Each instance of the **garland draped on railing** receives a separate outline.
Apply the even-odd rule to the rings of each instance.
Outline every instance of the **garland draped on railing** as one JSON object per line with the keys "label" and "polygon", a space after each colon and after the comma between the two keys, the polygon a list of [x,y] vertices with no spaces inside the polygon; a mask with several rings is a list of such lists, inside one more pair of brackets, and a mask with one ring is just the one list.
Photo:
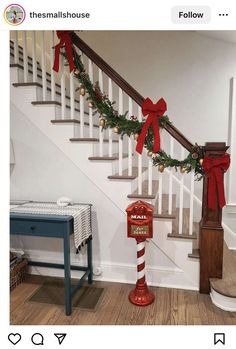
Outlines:
{"label": "garland draped on railing", "polygon": [[[126,135],[130,137],[133,136],[136,141],[140,141],[140,135],[142,132],[142,147],[139,147],[139,151],[143,147],[147,149],[147,155],[152,157],[153,166],[157,166],[159,171],[163,172],[165,168],[169,167],[180,168],[181,173],[187,173],[193,170],[195,173],[197,180],[201,179],[203,174],[202,164],[203,158],[203,149],[196,144],[189,153],[186,158],[182,160],[174,159],[160,148],[158,152],[153,152],[156,134],[154,127],[146,127],[145,121],[138,121],[137,116],[132,116],[127,120],[127,112],[120,115],[117,110],[114,109],[115,102],[109,100],[108,95],[102,92],[98,82],[93,83],[85,70],[81,57],[77,52],[74,46],[72,46],[73,56],[74,74],[81,86],[77,89],[82,96],[87,94],[88,106],[98,112],[100,116],[99,124],[103,129],[112,128],[114,132],[122,136]],[[68,31],[62,35],[60,31],[58,36],[63,42],[57,45],[56,59],[58,60],[58,49],[63,47],[66,49],[61,54],[66,58],[68,62],[67,65],[72,66],[71,59],[71,54],[69,62],[68,59],[68,41],[71,45],[70,31]],[[171,123],[167,115],[157,114],[158,130],[166,125]],[[152,103],[149,99],[145,99],[144,104],[148,100],[149,104]],[[144,132],[145,127],[145,137],[143,136]],[[161,101],[160,99],[156,105]]]}

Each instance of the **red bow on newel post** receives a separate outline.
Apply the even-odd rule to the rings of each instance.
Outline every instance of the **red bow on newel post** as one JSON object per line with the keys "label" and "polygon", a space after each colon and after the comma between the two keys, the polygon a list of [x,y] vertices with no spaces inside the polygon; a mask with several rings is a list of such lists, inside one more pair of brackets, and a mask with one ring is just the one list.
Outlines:
{"label": "red bow on newel post", "polygon": [[60,41],[55,47],[55,54],[54,61],[53,70],[57,72],[59,71],[60,53],[60,49],[64,47],[65,47],[65,51],[69,65],[70,69],[70,72],[74,70],[75,68],[73,51],[72,47],[73,45],[70,34],[71,33],[74,31],[57,31],[57,35],[60,40]]}
{"label": "red bow on newel post", "polygon": [[224,156],[215,158],[206,156],[204,158],[202,166],[205,173],[208,177],[208,208],[214,210],[216,209],[217,202],[216,197],[216,191],[218,195],[218,204],[220,208],[224,207],[226,203],[224,191],[224,180],[223,176],[224,172],[226,172],[230,165],[230,154],[225,154]]}
{"label": "red bow on newel post", "polygon": [[142,106],[142,112],[144,116],[148,116],[146,121],[144,125],[138,138],[137,146],[136,147],[136,151],[140,154],[142,154],[142,152],[147,132],[148,132],[149,127],[153,126],[152,127],[154,138],[153,152],[155,153],[159,151],[160,149],[160,144],[159,123],[159,117],[163,116],[163,115],[167,109],[167,106],[165,101],[162,97],[155,105],[149,98],[146,98],[143,103]]}

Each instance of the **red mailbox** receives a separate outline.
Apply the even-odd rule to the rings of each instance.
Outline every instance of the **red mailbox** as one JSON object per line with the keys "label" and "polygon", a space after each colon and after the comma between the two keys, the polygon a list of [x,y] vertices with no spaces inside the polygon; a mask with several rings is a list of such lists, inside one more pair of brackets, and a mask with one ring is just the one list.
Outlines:
{"label": "red mailbox", "polygon": [[127,214],[127,225],[128,237],[135,238],[137,243],[137,278],[136,287],[130,292],[129,297],[130,302],[136,305],[143,306],[149,305],[153,302],[155,298],[153,293],[148,289],[145,278],[145,239],[153,237],[153,213],[154,207],[150,204],[140,200],[128,206],[126,210]]}
{"label": "red mailbox", "polygon": [[133,238],[140,238],[145,239],[154,237],[153,236],[153,212],[154,208],[153,205],[147,203],[140,200],[128,206],[126,210],[127,214],[127,227],[128,237]]}

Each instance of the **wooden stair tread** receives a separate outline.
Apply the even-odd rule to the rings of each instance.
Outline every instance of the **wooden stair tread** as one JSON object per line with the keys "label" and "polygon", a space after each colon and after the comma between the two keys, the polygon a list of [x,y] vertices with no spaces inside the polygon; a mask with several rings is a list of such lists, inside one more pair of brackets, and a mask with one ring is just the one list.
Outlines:
{"label": "wooden stair tread", "polygon": [[154,194],[150,195],[148,193],[148,180],[145,180],[143,183],[142,190],[142,194],[138,194],[138,189],[137,189],[131,194],[127,195],[128,198],[147,199],[153,199],[157,196],[156,195],[158,188],[158,182],[157,180],[153,180],[152,183],[152,193]]}
{"label": "wooden stair tread", "polygon": [[[54,120],[56,119],[51,120],[51,123],[56,124],[66,124],[71,123],[80,124],[80,120],[76,119],[71,119],[67,118],[69,119],[64,119]],[[88,122],[84,122],[84,125],[89,126],[89,123]],[[99,126],[94,124],[93,127],[99,128]],[[74,139],[78,139],[76,138],[71,138]]]}
{"label": "wooden stair tread", "polygon": [[199,249],[194,249],[193,248],[192,253],[188,254],[189,259],[190,258],[199,259],[200,257],[199,253]]}
{"label": "wooden stair tread", "polygon": [[[70,138],[70,141],[73,142],[99,142],[99,138]],[[103,142],[108,143],[109,141],[109,139],[103,139]],[[117,140],[112,140],[112,143],[116,142],[114,143],[116,143],[120,142]]]}
{"label": "wooden stair tread", "polygon": [[32,101],[31,104],[34,105],[56,105],[61,106],[61,103],[57,101]]}
{"label": "wooden stair tread", "polygon": [[236,298],[236,251],[230,250],[228,248],[226,244],[224,244],[223,265],[223,278],[221,279],[211,278],[210,281],[211,286],[216,292],[221,294],[227,297]]}
{"label": "wooden stair tread", "polygon": [[156,201],[154,209],[154,218],[158,218],[175,219],[176,217],[176,196],[174,193],[172,196],[172,213],[170,214],[168,213],[168,209],[169,195],[167,194],[162,194],[162,212],[160,215],[158,212],[158,198]]}
{"label": "wooden stair tread", "polygon": [[[112,175],[108,176],[108,179],[120,180],[124,180],[128,179],[126,180],[132,179],[130,180],[137,178],[138,174],[138,167],[132,167],[132,175],[128,175],[128,169],[123,170],[122,175],[120,175],[117,173],[114,175]],[[144,166],[142,169],[142,171],[143,173],[146,169]]]}
{"label": "wooden stair tread", "polygon": [[[119,154],[113,154],[111,157],[107,155],[101,156],[93,156],[88,158],[89,160],[94,161],[109,161],[118,160],[119,158]],[[128,156],[128,154],[123,154],[123,158],[127,158]]]}
{"label": "wooden stair tread", "polygon": [[13,83],[12,85],[15,87],[20,87],[29,86],[33,86],[42,87],[42,86],[40,83],[36,82],[29,82],[27,83]]}
{"label": "wooden stair tread", "polygon": [[198,234],[194,233],[191,235],[185,233],[181,234],[180,234],[173,232],[166,235],[169,236],[167,237],[174,238],[186,239],[190,239],[192,240],[197,239],[197,235]]}

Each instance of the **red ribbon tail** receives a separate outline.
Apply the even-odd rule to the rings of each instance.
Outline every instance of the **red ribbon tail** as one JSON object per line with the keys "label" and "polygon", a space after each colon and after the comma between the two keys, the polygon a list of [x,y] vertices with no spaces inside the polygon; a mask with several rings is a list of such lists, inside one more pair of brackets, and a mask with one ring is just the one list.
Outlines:
{"label": "red ribbon tail", "polygon": [[61,48],[60,42],[59,44],[55,46],[55,53],[54,62],[53,69],[56,73],[57,72],[59,71],[59,67],[60,51],[60,46]]}
{"label": "red ribbon tail", "polygon": [[216,183],[215,172],[214,172],[209,175],[208,184],[208,208],[215,210],[216,208]]}
{"label": "red ribbon tail", "polygon": [[74,57],[72,48],[72,44],[71,39],[68,39],[68,41],[66,41],[65,46],[66,53],[68,62],[69,63],[70,71],[71,73],[75,68],[74,61]]}
{"label": "red ribbon tail", "polygon": [[159,127],[158,118],[155,118],[154,116],[152,123],[153,131],[154,135],[154,139],[153,152],[156,153],[160,150],[160,138]]}
{"label": "red ribbon tail", "polygon": [[143,127],[142,128],[141,132],[138,138],[138,141],[136,147],[136,151],[140,154],[142,154],[142,152],[146,136],[148,129],[150,126],[152,122],[152,119],[149,115]]}
{"label": "red ribbon tail", "polygon": [[219,207],[222,208],[224,207],[226,203],[224,189],[223,177],[223,173],[221,169],[219,168],[217,168],[217,170],[215,172],[216,183],[218,195],[218,199]]}

